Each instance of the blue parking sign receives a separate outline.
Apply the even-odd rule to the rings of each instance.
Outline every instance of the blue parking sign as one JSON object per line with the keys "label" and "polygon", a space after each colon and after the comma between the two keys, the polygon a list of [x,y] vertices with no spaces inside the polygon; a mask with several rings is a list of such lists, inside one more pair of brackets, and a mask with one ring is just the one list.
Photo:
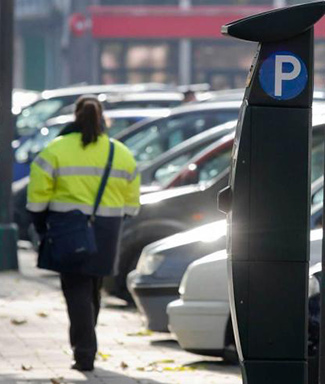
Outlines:
{"label": "blue parking sign", "polygon": [[278,100],[288,100],[296,97],[305,89],[308,78],[308,74],[306,66],[300,57],[290,52],[284,51],[282,52],[275,52],[266,59],[261,66],[259,74],[259,81],[264,91],[271,97]]}

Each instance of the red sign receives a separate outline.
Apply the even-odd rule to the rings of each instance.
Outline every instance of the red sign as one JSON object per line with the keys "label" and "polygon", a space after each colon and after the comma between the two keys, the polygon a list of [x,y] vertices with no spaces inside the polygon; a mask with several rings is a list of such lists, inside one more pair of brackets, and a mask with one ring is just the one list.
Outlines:
{"label": "red sign", "polygon": [[[221,29],[223,25],[238,19],[243,18],[262,11],[270,10],[270,7],[248,6],[195,6],[185,10],[178,7],[172,7],[164,6],[157,7],[151,6],[145,7],[123,6],[94,6],[89,8],[92,24],[92,35],[96,38],[157,38],[161,39],[168,38],[209,38],[218,39],[222,38]],[[325,38],[325,19],[323,19],[315,25],[315,34],[316,38]]]}
{"label": "red sign", "polygon": [[69,23],[70,29],[73,35],[79,37],[83,36],[86,32],[88,28],[89,24],[88,20],[87,20],[86,16],[80,13],[75,13],[70,16]]}

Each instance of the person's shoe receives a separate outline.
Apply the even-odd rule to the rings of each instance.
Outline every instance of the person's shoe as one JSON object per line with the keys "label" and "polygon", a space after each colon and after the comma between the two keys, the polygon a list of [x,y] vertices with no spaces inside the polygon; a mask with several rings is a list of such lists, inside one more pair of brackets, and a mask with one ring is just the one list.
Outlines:
{"label": "person's shoe", "polygon": [[94,370],[94,366],[93,363],[81,364],[83,363],[77,362],[73,362],[72,366],[71,364],[71,369],[77,370],[80,371],[92,371]]}

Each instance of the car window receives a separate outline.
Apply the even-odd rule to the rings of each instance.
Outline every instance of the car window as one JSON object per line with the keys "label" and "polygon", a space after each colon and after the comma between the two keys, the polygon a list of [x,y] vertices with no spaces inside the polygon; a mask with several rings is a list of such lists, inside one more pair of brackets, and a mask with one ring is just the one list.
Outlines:
{"label": "car window", "polygon": [[143,119],[143,117],[121,117],[111,118],[107,117],[106,119],[105,117],[106,126],[108,127],[109,131],[109,135],[113,137],[127,128],[134,124]]}
{"label": "car window", "polygon": [[146,124],[143,129],[143,126],[137,131],[133,134],[125,139],[122,139],[123,143],[131,150],[135,152],[136,145],[139,148],[144,146],[144,144],[142,144],[142,139],[144,142],[148,142],[148,137],[152,137],[155,138],[158,134],[159,136],[159,128],[161,124],[164,124],[164,119],[159,119],[158,121],[154,121],[150,124]]}
{"label": "car window", "polygon": [[[186,113],[178,116],[174,116],[162,119],[149,125],[145,128],[123,141],[126,146],[132,151],[135,157],[138,162],[147,162],[152,160],[159,155],[188,139],[216,125],[216,119],[230,118],[232,111],[221,112],[217,110],[208,110],[206,111],[198,111],[190,113]],[[227,120],[220,122],[226,122]]]}
{"label": "car window", "polygon": [[168,120],[166,128],[163,133],[168,137],[166,150],[171,148],[189,138],[204,131],[205,130],[213,126],[212,117],[213,114],[210,112],[201,112],[199,113],[190,113],[177,117],[172,118]]}
{"label": "car window", "polygon": [[316,205],[316,204],[324,202],[323,201],[323,193],[324,195],[323,187],[319,189],[313,196],[312,201],[312,205]]}
{"label": "car window", "polygon": [[231,153],[231,148],[225,150],[221,153],[216,156],[211,158],[203,164],[198,167],[198,179],[199,183],[203,183],[211,180],[215,178],[222,172],[230,165]]}
{"label": "car window", "polygon": [[51,99],[47,100],[43,100],[39,101],[28,107],[23,110],[17,119],[17,129],[19,135],[25,135],[30,134],[38,128],[40,128],[40,124],[44,123],[47,120],[54,115],[61,109],[64,104],[63,100],[59,99]]}
{"label": "car window", "polygon": [[171,179],[183,165],[184,165],[191,159],[192,155],[188,153],[180,156],[170,161],[162,166],[155,172],[153,181],[157,183],[157,184],[161,184],[168,183]]}
{"label": "car window", "polygon": [[169,161],[160,166],[156,171],[153,178],[153,182],[162,185],[167,185],[183,166],[190,161],[190,159],[210,144],[210,142],[208,142],[190,150],[175,157]]}
{"label": "car window", "polygon": [[237,109],[233,109],[235,110],[229,110],[223,111],[221,110],[214,113],[212,117],[213,119],[213,126],[219,125],[225,123],[229,121],[235,120],[238,118],[239,110]]}
{"label": "car window", "polygon": [[313,134],[312,143],[312,148],[311,169],[311,181],[313,182],[323,175],[324,159],[324,142],[323,131],[319,130],[318,129],[319,132]]}
{"label": "car window", "polygon": [[144,163],[149,161],[153,159],[163,152],[162,144],[160,134],[157,125],[150,125],[150,128],[137,133],[137,134],[124,141],[124,142],[129,148],[135,157],[136,161]]}
{"label": "car window", "polygon": [[58,125],[50,128],[42,128],[38,133],[28,140],[18,148],[15,154],[16,161],[19,163],[23,163],[32,161],[35,156],[49,143],[57,136],[63,127],[63,125]]}

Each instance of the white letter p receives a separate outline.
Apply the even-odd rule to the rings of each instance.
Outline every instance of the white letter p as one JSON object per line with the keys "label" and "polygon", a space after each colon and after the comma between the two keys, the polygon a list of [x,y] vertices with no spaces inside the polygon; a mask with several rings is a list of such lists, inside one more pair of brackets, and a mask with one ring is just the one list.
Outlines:
{"label": "white letter p", "polygon": [[[275,60],[275,96],[282,96],[282,87],[283,81],[290,81],[296,79],[299,75],[301,71],[301,63],[296,57],[287,55],[276,55]],[[288,63],[293,65],[293,70],[290,72],[283,72],[283,65],[284,63]]]}

